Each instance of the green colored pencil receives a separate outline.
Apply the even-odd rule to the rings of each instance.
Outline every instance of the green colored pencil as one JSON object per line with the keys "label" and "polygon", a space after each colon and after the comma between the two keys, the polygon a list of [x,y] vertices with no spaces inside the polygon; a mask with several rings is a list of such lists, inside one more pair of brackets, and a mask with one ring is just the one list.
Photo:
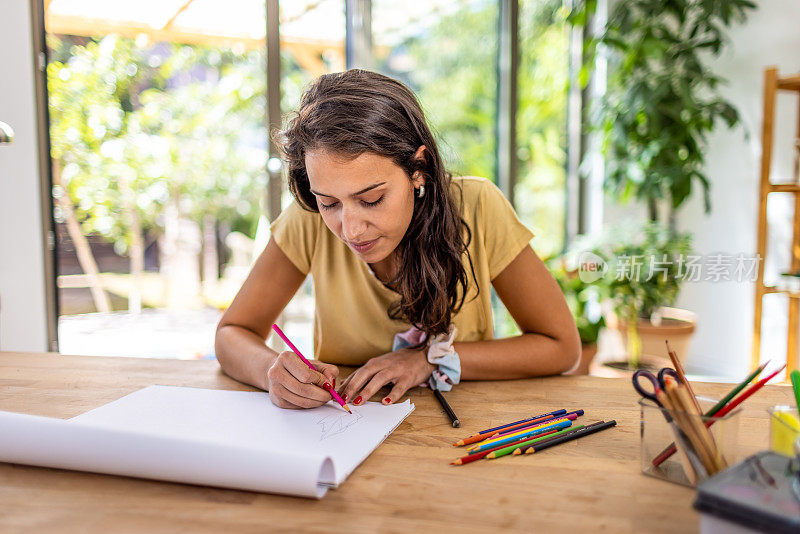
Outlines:
{"label": "green colored pencil", "polygon": [[513,451],[521,447],[531,445],[543,440],[550,439],[583,428],[585,425],[576,425],[545,436],[543,436],[527,441],[513,444],[509,446],[490,453],[485,457],[488,459],[493,459],[513,453]]}
{"label": "green colored pencil", "polygon": [[790,377],[793,388],[796,404],[797,409],[800,415],[800,372],[796,369],[790,373]]}
{"label": "green colored pencil", "polygon": [[762,372],[764,368],[768,365],[769,361],[767,361],[754,371],[743,381],[739,384],[714,406],[705,413],[705,416],[713,416],[720,410],[735,396],[741,391],[757,376]]}

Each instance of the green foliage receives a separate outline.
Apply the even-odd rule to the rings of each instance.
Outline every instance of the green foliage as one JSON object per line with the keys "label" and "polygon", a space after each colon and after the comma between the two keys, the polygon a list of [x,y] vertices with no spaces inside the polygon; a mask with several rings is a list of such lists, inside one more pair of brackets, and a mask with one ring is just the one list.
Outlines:
{"label": "green foliage", "polygon": [[145,232],[161,233],[163,208],[172,201],[184,216],[199,221],[206,215],[236,224],[243,220],[256,221],[264,189],[265,131],[263,124],[265,103],[262,53],[222,51],[205,47],[160,43],[155,45],[110,35],[98,40],[47,36],[52,58],[48,68],[52,155],[67,191],[55,190],[54,194],[69,194],[85,234],[95,233],[114,243],[122,254],[130,241],[131,221],[119,214],[124,212],[127,186],[134,195],[133,203]]}
{"label": "green foliage", "polygon": [[495,127],[496,107],[497,4],[490,1],[475,8],[464,8],[453,14],[442,17],[425,32],[411,37],[397,47],[393,52],[408,57],[412,68],[404,72],[394,71],[384,62],[378,64],[378,70],[399,78],[415,91],[426,113],[430,125],[437,131],[442,152],[447,166],[457,175],[494,176],[496,143]]}
{"label": "green foliage", "polygon": [[[442,17],[428,29],[395,46],[389,55],[378,62],[377,69],[406,83],[416,92],[432,127],[436,130],[446,164],[455,175],[472,175],[486,177],[496,181],[497,58],[498,10],[496,2],[478,2]],[[517,214],[537,232],[537,251],[551,255],[562,248],[564,218],[566,95],[568,67],[566,26],[560,0],[523,0],[520,5],[517,135],[517,156],[518,180],[515,196]],[[402,71],[396,69],[396,65],[405,65]]]}
{"label": "green foliage", "polygon": [[639,232],[632,234],[621,229],[610,233],[591,250],[605,262],[608,268],[603,277],[593,283],[604,295],[612,300],[616,316],[630,322],[635,322],[636,317],[649,319],[663,307],[673,305],[678,295],[682,279],[686,274],[686,260],[691,251],[691,236],[687,233],[676,233],[661,225],[652,223],[644,226]]}
{"label": "green foliage", "polygon": [[599,309],[599,301],[601,293],[599,286],[582,280],[577,270],[569,267],[564,257],[556,257],[545,262],[551,273],[561,288],[577,326],[582,344],[593,344],[597,342],[600,331],[605,325],[605,321]]}
{"label": "green foliage", "polygon": [[[735,108],[721,96],[720,87],[724,80],[713,73],[707,65],[709,58],[720,54],[726,43],[725,32],[732,25],[746,20],[747,11],[757,6],[749,0],[619,0],[598,39],[589,42],[589,50],[593,52],[599,44],[609,51],[608,87],[594,112],[592,122],[602,135],[602,151],[607,156],[606,186],[624,201],[633,198],[645,202],[650,210],[650,219],[656,221],[656,204],[665,200],[674,211],[689,198],[695,185],[702,187],[706,212],[710,211],[710,184],[704,172],[704,161],[708,137],[720,119],[730,128],[740,121]],[[585,25],[587,14],[594,10],[596,1],[581,2],[569,19],[575,25]]]}
{"label": "green foliage", "polygon": [[528,0],[520,3],[519,35],[520,62],[518,76],[517,148],[518,182],[515,192],[516,210],[521,219],[535,230],[537,252],[547,256],[560,252],[563,247],[565,211],[566,176],[565,172],[566,150],[566,121],[568,77],[568,31],[560,1]]}

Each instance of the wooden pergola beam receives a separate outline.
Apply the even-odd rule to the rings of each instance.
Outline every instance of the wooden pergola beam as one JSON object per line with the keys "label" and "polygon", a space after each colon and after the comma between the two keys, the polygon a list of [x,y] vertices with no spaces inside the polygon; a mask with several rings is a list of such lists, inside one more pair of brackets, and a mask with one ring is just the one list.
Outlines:
{"label": "wooden pergola beam", "polygon": [[[239,43],[250,49],[265,48],[265,37],[254,37],[246,35],[217,35],[184,29],[179,27],[163,28],[155,28],[144,24],[133,22],[110,21],[103,19],[92,19],[80,16],[70,16],[50,13],[46,20],[46,30],[50,33],[91,37],[114,34],[129,38],[135,38],[143,33],[152,40],[214,46],[228,46]],[[280,42],[288,49],[304,48],[306,54],[322,53],[329,50],[343,50],[344,44],[339,41],[302,39],[282,37]]]}
{"label": "wooden pergola beam", "polygon": [[186,0],[182,6],[176,11],[168,21],[161,29],[166,30],[171,27],[178,16],[182,13],[192,4],[194,0]]}

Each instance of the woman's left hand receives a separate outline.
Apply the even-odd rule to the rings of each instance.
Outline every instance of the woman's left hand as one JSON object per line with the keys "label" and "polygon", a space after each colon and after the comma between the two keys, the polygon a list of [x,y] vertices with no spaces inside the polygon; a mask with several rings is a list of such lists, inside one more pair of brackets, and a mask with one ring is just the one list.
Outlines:
{"label": "woman's left hand", "polygon": [[427,362],[427,354],[425,349],[412,350],[407,348],[396,351],[372,358],[348,377],[342,384],[339,390],[345,402],[351,402],[355,405],[360,405],[368,400],[384,386],[391,383],[393,387],[387,397],[382,400],[382,404],[389,404],[399,399],[411,388],[425,382],[437,367]]}

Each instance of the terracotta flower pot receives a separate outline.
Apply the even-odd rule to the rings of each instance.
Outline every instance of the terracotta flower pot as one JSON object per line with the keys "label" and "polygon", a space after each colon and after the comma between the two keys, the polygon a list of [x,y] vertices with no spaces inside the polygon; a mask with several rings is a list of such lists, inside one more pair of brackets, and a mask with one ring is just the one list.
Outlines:
{"label": "terracotta flower pot", "polygon": [[[664,308],[660,325],[655,325],[649,320],[641,319],[637,320],[637,328],[641,341],[643,361],[651,358],[664,359],[669,362],[665,340],[669,341],[670,346],[676,353],[680,361],[684,361],[689,349],[690,342],[696,327],[696,316],[693,312],[676,308]],[[620,321],[617,327],[621,332],[624,341],[627,347],[627,323]]]}

